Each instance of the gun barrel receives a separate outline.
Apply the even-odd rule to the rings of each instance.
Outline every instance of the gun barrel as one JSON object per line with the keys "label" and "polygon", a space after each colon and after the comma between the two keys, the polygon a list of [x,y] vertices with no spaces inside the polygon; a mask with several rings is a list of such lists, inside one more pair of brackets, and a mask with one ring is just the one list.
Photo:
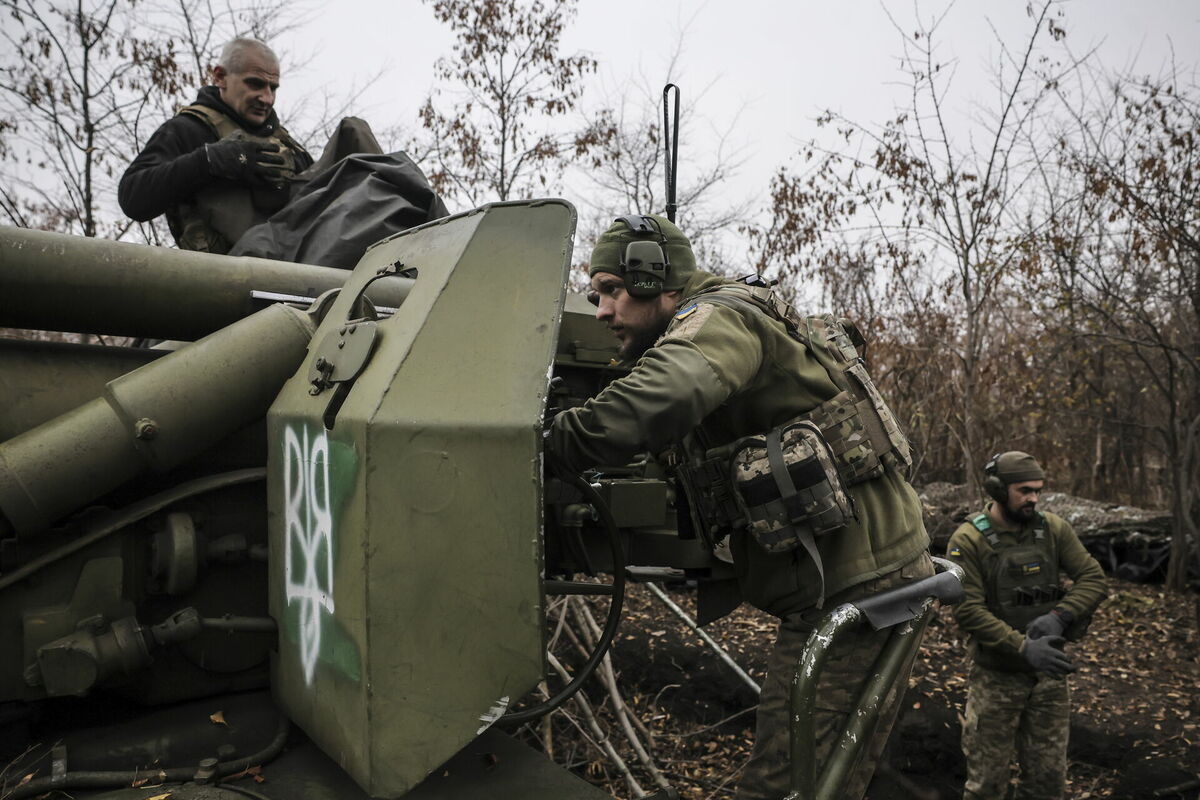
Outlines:
{"label": "gun barrel", "polygon": [[102,396],[0,444],[0,534],[26,536],[38,533],[61,517],[146,471],[164,472],[196,455],[223,437],[264,416],[281,387],[302,363],[316,323],[311,314],[277,304],[108,383]]}
{"label": "gun barrel", "polygon": [[[247,257],[232,257],[0,226],[0,327],[184,340],[196,340],[262,309],[268,302],[263,296],[286,295],[313,299],[329,289],[341,287],[352,272],[348,270]],[[367,296],[378,306],[396,307],[402,303],[413,283],[408,279],[393,277],[373,282]]]}

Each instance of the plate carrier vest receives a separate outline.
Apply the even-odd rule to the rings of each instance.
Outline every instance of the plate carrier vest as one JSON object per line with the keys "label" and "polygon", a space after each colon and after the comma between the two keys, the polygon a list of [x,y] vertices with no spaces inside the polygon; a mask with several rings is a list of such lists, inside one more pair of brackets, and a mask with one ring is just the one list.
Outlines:
{"label": "plate carrier vest", "polygon": [[695,294],[680,304],[709,303],[763,314],[783,325],[790,337],[804,345],[825,369],[840,393],[772,430],[716,448],[706,448],[699,429],[684,441],[685,456],[675,469],[690,506],[692,522],[710,547],[738,528],[746,531],[766,552],[786,552],[802,545],[817,566],[823,603],[824,567],[815,545],[815,537],[838,531],[855,515],[847,487],[881,476],[885,469],[900,470],[912,463],[910,445],[867,372],[857,346],[865,342],[854,326],[829,314],[804,318],[766,286],[724,284]]}
{"label": "plate carrier vest", "polygon": [[[190,202],[181,203],[167,211],[168,224],[181,249],[226,254],[246,229],[265,220],[288,201],[290,193],[286,186],[282,189],[233,187],[218,185],[202,188]],[[270,137],[253,136],[247,133],[227,114],[205,105],[195,104],[181,108],[179,114],[197,119],[204,123],[218,140],[237,134],[248,140],[278,145],[285,166],[295,172],[297,154],[307,155],[307,151],[280,125]]]}

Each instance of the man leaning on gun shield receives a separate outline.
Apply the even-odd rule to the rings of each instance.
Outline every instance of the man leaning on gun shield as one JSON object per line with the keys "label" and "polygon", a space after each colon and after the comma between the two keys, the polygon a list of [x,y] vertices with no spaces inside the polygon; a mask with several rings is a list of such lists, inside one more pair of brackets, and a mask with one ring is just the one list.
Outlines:
{"label": "man leaning on gun shield", "polygon": [[[789,684],[809,633],[828,608],[934,574],[919,502],[903,473],[910,457],[908,444],[866,373],[856,347],[858,331],[831,316],[801,318],[760,281],[737,282],[698,270],[689,240],[674,224],[661,216],[621,216],[598,240],[590,260],[591,294],[598,316],[620,340],[620,357],[633,368],[585,404],[558,414],[548,434],[548,449],[567,470],[624,465],[640,452],[650,452],[673,469],[691,512],[679,515],[716,550],[731,555],[743,599],[781,619],[760,701],[755,746],[736,795],[741,800],[782,798],[789,791]],[[817,688],[821,701],[816,722],[818,769],[830,756],[836,736],[857,704],[858,691],[888,635],[866,627],[835,646]],[[861,798],[889,733],[910,668],[909,663],[887,699],[877,732],[840,797]]]}

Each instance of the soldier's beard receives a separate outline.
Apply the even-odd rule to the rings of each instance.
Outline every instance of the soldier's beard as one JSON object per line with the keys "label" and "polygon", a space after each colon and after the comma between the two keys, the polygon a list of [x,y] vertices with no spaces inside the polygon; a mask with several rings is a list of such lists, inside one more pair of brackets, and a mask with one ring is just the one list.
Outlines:
{"label": "soldier's beard", "polygon": [[1027,503],[1022,505],[1015,509],[1010,508],[1008,502],[1001,504],[1001,511],[1004,516],[1011,521],[1018,524],[1023,524],[1032,520],[1036,515],[1036,504],[1032,503]]}
{"label": "soldier's beard", "polygon": [[635,362],[650,349],[665,332],[671,321],[673,311],[667,311],[650,319],[642,320],[641,324],[627,324],[622,327],[624,337],[618,350],[618,354],[622,362]]}
{"label": "soldier's beard", "polygon": [[625,331],[632,335],[622,343],[618,351],[622,361],[633,362],[640,358],[657,340],[662,332],[651,330],[632,330],[626,327]]}

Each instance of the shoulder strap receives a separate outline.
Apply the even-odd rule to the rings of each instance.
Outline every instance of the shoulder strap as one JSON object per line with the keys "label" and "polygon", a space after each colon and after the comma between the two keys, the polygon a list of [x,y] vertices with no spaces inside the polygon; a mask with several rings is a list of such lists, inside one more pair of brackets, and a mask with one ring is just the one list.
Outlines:
{"label": "shoulder strap", "polygon": [[986,537],[988,542],[992,547],[996,547],[999,542],[998,535],[992,527],[990,521],[985,513],[981,513],[971,518],[971,524],[981,533]]}
{"label": "shoulder strap", "polygon": [[219,140],[239,129],[238,125],[227,115],[215,109],[204,105],[194,104],[181,108],[178,114],[192,117],[198,119],[207,125],[210,130]]}
{"label": "shoulder strap", "polygon": [[[229,116],[220,111],[204,105],[194,104],[182,108],[178,113],[198,119],[206,124],[215,137],[219,140],[241,129],[239,125]],[[298,143],[282,125],[277,125],[269,138],[277,139],[285,146],[293,151],[302,152],[308,155],[304,147]]]}

